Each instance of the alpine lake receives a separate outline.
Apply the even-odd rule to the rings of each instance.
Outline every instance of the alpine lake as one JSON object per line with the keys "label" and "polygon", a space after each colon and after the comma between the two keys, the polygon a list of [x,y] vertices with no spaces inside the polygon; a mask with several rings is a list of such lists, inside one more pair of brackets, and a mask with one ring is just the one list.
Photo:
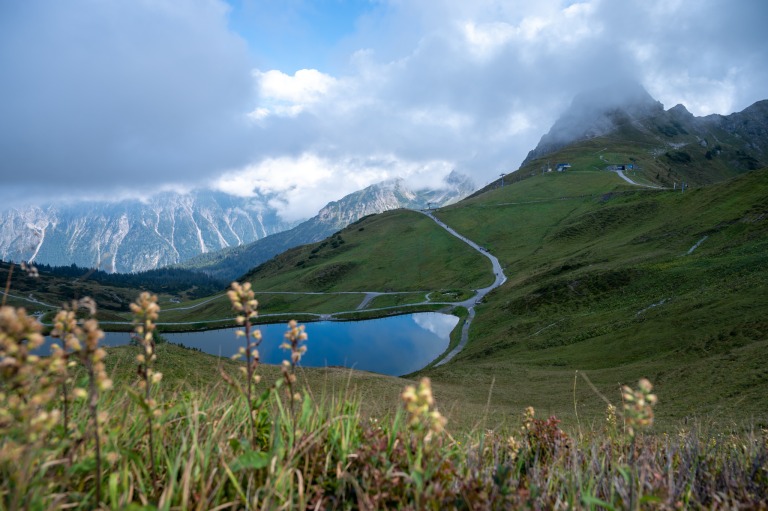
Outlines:
{"label": "alpine lake", "polygon": [[[439,313],[429,312],[402,315],[359,321],[322,321],[306,323],[305,327],[308,338],[305,344],[307,350],[301,361],[301,365],[307,367],[346,367],[394,376],[409,374],[424,367],[441,355],[448,348],[451,332],[460,320],[455,316]],[[243,328],[227,328],[204,331],[179,333],[161,333],[165,341],[218,356],[229,357],[238,352],[239,347],[244,346],[244,338],[236,336],[236,331]],[[286,323],[256,325],[262,335],[262,340],[258,348],[261,363],[279,364],[291,354],[281,347],[287,327]],[[107,346],[123,345],[130,342],[130,334],[125,332],[107,332],[102,343]]]}

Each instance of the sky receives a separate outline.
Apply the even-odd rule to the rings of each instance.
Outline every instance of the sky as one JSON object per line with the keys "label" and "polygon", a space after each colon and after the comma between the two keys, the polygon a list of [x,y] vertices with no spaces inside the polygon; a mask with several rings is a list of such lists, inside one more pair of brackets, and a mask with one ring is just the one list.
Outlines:
{"label": "sky", "polygon": [[311,217],[326,203],[373,183],[400,176],[413,186],[437,185],[452,169],[470,175],[480,187],[501,173],[514,171],[577,93],[616,80],[636,80],[668,108],[682,102],[695,116],[738,111],[768,96],[768,2],[761,0],[472,0],[4,0],[0,9],[0,206],[56,200],[142,198],[162,190],[208,187],[239,195],[268,195],[287,221]]}

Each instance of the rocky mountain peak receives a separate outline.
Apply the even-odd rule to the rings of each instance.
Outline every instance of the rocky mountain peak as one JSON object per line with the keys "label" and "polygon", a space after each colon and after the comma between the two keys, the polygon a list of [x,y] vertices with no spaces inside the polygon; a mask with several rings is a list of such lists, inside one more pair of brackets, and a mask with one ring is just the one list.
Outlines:
{"label": "rocky mountain peak", "polygon": [[695,117],[687,109],[684,105],[678,104],[669,109],[669,113],[673,116],[677,118],[689,119]]}
{"label": "rocky mountain peak", "polygon": [[663,112],[663,105],[652,97],[640,84],[634,82],[620,81],[577,94],[571,104],[555,123],[547,134],[542,137],[536,148],[530,151],[523,165],[536,158],[544,156],[576,141],[604,135],[614,130],[618,123],[641,119]]}

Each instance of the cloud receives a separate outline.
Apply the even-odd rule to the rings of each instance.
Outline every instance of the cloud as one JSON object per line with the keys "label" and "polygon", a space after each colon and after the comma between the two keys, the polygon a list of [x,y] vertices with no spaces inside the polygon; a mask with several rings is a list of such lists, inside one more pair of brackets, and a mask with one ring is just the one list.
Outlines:
{"label": "cloud", "polygon": [[195,181],[209,177],[212,172],[249,161],[250,126],[246,114],[257,103],[246,44],[227,28],[227,8],[215,0],[141,0],[126,2],[26,0],[22,2],[4,2],[0,14],[0,109],[0,162],[5,186],[43,195],[62,193],[84,194],[122,187],[151,190],[159,183]]}
{"label": "cloud", "polygon": [[373,155],[365,157],[322,157],[308,153],[293,157],[269,158],[248,167],[226,173],[214,185],[217,189],[234,195],[245,196],[259,195],[271,197],[270,205],[275,208],[285,220],[290,221],[305,219],[313,216],[327,203],[372,184],[396,177],[404,178],[408,184],[418,189],[435,183],[436,176],[445,177],[452,169],[448,162],[434,161],[427,164],[405,161],[393,155]]}
{"label": "cloud", "polygon": [[[261,87],[264,103],[277,102],[281,108],[267,106],[263,111],[265,133],[277,129],[290,133],[293,125],[300,140],[292,154],[311,153],[330,160],[383,153],[425,166],[439,160],[472,174],[481,182],[516,168],[578,92],[613,82],[637,80],[668,108],[681,101],[697,115],[741,109],[764,96],[763,86],[768,74],[759,62],[768,59],[767,39],[758,27],[764,7],[753,4],[734,4],[719,0],[704,0],[692,8],[691,2],[645,1],[611,2],[604,0],[565,2],[558,0],[534,2],[436,0],[420,2],[390,2],[385,9],[359,21],[359,34],[343,42],[351,51],[348,66],[334,76],[314,71],[281,77],[281,87]],[[402,35],[408,45],[389,43]]]}
{"label": "cloud", "polygon": [[[143,0],[119,2],[33,0],[2,4],[0,17],[0,162],[6,191],[56,185],[44,191],[151,189],[156,182],[206,183],[237,193],[269,192],[288,218],[311,216],[325,203],[378,180],[400,176],[437,183],[452,168],[470,174],[479,185],[516,168],[578,92],[610,82],[635,79],[668,108],[682,101],[694,114],[729,113],[766,97],[768,40],[761,25],[768,16],[768,3],[719,0],[586,0],[578,2],[561,0],[436,0],[375,2],[334,45],[335,67],[319,65],[305,69],[258,68],[250,63],[244,40],[231,31],[226,5],[217,0]],[[252,2],[249,12],[266,23],[280,4]],[[255,62],[275,62],[257,55]]]}

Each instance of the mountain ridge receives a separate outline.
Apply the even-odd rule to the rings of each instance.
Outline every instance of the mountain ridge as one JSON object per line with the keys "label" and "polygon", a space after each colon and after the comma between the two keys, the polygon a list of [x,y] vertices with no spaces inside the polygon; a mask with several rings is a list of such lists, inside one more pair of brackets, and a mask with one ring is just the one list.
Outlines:
{"label": "mountain ridge", "polygon": [[252,241],[294,226],[279,218],[276,210],[269,205],[266,197],[242,198],[211,190],[196,190],[188,193],[162,192],[144,200],[128,199],[117,202],[95,201],[59,205],[55,204],[8,209],[0,213],[0,260],[28,261],[61,266],[73,264],[84,267],[100,268],[112,272],[134,272],[148,270],[185,260],[198,254]]}
{"label": "mountain ridge", "polygon": [[332,201],[320,210],[316,216],[288,230],[265,237],[250,244],[225,250],[215,254],[198,256],[179,266],[184,268],[198,270],[218,279],[236,279],[254,267],[291,248],[309,243],[320,241],[333,233],[366,216],[400,208],[417,209],[454,203],[470,194],[475,188],[471,179],[453,170],[444,180],[444,186],[436,189],[423,188],[415,191],[406,186],[405,180],[397,178],[375,184],[348,195],[337,201]]}

